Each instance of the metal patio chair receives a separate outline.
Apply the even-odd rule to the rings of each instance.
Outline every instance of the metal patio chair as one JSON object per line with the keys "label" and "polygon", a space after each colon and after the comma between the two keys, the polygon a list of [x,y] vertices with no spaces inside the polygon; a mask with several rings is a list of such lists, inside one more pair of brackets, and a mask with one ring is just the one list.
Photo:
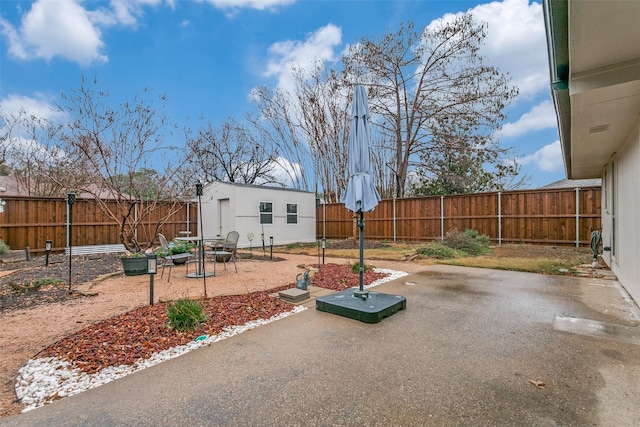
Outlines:
{"label": "metal patio chair", "polygon": [[188,272],[189,264],[193,259],[193,253],[189,252],[187,253],[171,254],[171,248],[167,242],[166,237],[162,234],[158,234],[158,238],[161,246],[163,260],[161,278],[163,277],[164,271],[166,266],[169,266],[168,281],[169,283],[170,279],[172,266],[176,265],[173,261],[180,260],[185,260],[187,267],[187,274]]}
{"label": "metal patio chair", "polygon": [[217,257],[220,256],[223,261],[225,270],[226,270],[226,264],[229,260],[233,261],[236,273],[238,272],[236,262],[236,257],[237,243],[239,239],[239,233],[236,231],[230,231],[227,235],[224,241],[222,242],[215,243],[211,250],[205,251],[205,254],[210,255],[214,257],[214,262],[217,261]]}

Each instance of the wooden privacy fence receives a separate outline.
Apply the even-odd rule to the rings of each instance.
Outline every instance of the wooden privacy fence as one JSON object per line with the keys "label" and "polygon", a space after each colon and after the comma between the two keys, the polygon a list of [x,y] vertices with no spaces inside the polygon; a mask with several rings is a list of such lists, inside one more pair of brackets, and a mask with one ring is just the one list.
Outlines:
{"label": "wooden privacy fence", "polygon": [[[13,196],[0,199],[0,238],[12,249],[23,249],[28,246],[31,252],[44,252],[46,240],[52,240],[52,251],[63,251],[68,242],[68,207],[66,199]],[[102,211],[93,199],[77,199],[72,208],[72,246],[109,244],[120,243],[119,232],[120,227]],[[180,231],[189,230],[193,235],[197,235],[197,203],[180,203],[175,213],[167,218],[158,231],[170,239],[179,235]],[[156,224],[176,207],[173,203],[160,204],[147,217],[143,218],[136,231],[138,241],[143,245],[155,238]]]}
{"label": "wooden privacy fence", "polygon": [[[461,231],[472,229],[488,236],[496,243],[526,243],[560,245],[589,245],[591,232],[601,229],[601,192],[600,187],[551,189],[485,193],[382,200],[374,211],[365,213],[365,238],[370,239],[401,241],[433,241],[442,239],[445,234],[455,229]],[[316,232],[318,236],[333,239],[342,239],[357,236],[354,214],[346,209],[343,204],[318,205],[316,212]]]}

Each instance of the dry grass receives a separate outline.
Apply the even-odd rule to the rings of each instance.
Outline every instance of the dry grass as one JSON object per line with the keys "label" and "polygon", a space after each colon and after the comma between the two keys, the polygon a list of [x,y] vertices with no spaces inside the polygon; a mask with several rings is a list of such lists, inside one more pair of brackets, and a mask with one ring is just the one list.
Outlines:
{"label": "dry grass", "polygon": [[[421,264],[444,264],[473,267],[532,272],[547,274],[571,274],[575,266],[592,262],[592,255],[589,249],[583,248],[537,245],[517,244],[506,244],[491,247],[491,253],[481,256],[458,258],[446,260],[437,260],[416,256],[416,250],[426,243],[384,243],[385,246],[369,244],[370,248],[365,248],[365,259],[370,260],[406,260],[411,257]],[[325,256],[338,258],[357,259],[359,255],[359,247],[343,247],[353,245],[350,240],[351,244],[330,244],[325,250]],[[318,246],[301,245],[294,247],[279,247],[276,251],[281,252],[318,256]]]}

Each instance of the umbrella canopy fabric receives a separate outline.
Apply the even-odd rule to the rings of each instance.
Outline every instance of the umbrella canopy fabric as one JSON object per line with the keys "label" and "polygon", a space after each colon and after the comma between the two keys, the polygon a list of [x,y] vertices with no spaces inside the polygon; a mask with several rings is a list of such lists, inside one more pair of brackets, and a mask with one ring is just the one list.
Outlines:
{"label": "umbrella canopy fabric", "polygon": [[380,197],[373,183],[370,171],[371,167],[369,131],[369,112],[366,91],[362,85],[356,85],[352,105],[351,122],[348,139],[348,167],[349,179],[341,201],[347,209],[353,212],[365,212],[372,211],[379,203]]}

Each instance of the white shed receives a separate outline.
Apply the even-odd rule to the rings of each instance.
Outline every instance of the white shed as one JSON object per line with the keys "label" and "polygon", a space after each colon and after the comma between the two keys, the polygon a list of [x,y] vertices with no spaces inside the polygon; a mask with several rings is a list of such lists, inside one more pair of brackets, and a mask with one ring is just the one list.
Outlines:
{"label": "white shed", "polygon": [[[238,247],[246,248],[250,246],[254,248],[262,248],[262,235],[264,235],[265,246],[269,245],[272,236],[274,245],[280,245],[301,242],[316,242],[316,218],[315,214],[316,198],[315,193],[285,188],[222,182],[214,182],[204,186],[202,198],[202,229],[205,237],[225,237],[227,233],[234,230],[239,232]],[[249,239],[251,233],[254,237],[250,243]],[[200,234],[200,223],[198,223],[198,234]]]}

